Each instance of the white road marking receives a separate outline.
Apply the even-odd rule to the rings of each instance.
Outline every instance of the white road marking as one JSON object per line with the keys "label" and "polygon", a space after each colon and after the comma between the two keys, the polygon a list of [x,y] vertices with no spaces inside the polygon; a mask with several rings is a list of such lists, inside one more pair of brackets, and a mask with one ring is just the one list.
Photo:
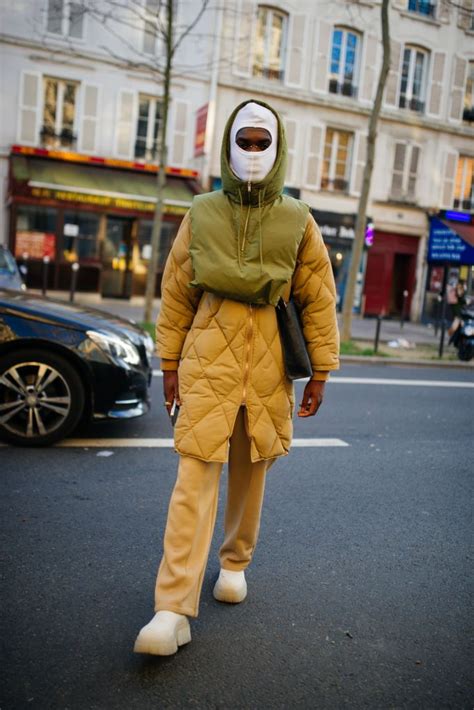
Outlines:
{"label": "white road marking", "polygon": [[[67,439],[57,443],[54,447],[79,448],[95,448],[99,447],[104,449],[117,448],[174,448],[174,440],[170,438],[99,438],[95,439]],[[346,447],[350,445],[341,439],[333,438],[295,438],[292,444],[293,447]]]}
{"label": "white road marking", "polygon": [[474,382],[439,380],[414,380],[406,379],[384,378],[364,378],[335,376],[330,378],[330,383],[343,384],[361,384],[378,385],[401,386],[441,387],[450,388],[474,388]]}
{"label": "white road marking", "polygon": [[[416,380],[388,378],[371,378],[353,377],[331,376],[329,382],[339,384],[358,384],[379,385],[402,386],[442,387],[449,388],[474,388],[474,382],[439,380]],[[162,372],[159,370],[153,370],[153,377],[162,377]]]}

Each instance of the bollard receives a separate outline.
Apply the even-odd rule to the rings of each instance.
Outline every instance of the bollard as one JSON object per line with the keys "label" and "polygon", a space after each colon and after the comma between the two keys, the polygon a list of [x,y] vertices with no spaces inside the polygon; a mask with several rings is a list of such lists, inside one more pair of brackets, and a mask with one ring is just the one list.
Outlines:
{"label": "bollard", "polygon": [[22,275],[23,280],[25,287],[27,287],[28,271],[28,262],[29,256],[28,252],[23,252],[22,255],[22,263],[19,267],[20,272]]}
{"label": "bollard", "polygon": [[404,290],[403,293],[403,299],[401,313],[400,328],[403,329],[404,322],[406,309],[406,306],[409,293],[408,290]]}
{"label": "bollard", "polygon": [[446,325],[446,316],[447,294],[446,288],[445,291],[442,302],[441,317],[441,333],[439,347],[439,358],[443,357],[444,344]]}
{"label": "bollard", "polygon": [[43,259],[42,283],[42,295],[45,296],[46,294],[47,289],[48,273],[48,269],[50,260],[50,256],[44,256]]}
{"label": "bollard", "polygon": [[440,314],[442,301],[442,297],[438,294],[436,301],[437,299],[436,308],[436,316],[435,321],[434,332],[435,338],[438,334],[438,333],[440,322]]}
{"label": "bollard", "polygon": [[382,315],[379,314],[377,317],[376,330],[375,334],[374,347],[374,354],[376,354],[378,350],[382,320]]}
{"label": "bollard", "polygon": [[70,302],[74,302],[74,296],[76,288],[77,282],[78,271],[80,267],[79,262],[73,262],[71,266],[72,272],[70,291],[69,298]]}

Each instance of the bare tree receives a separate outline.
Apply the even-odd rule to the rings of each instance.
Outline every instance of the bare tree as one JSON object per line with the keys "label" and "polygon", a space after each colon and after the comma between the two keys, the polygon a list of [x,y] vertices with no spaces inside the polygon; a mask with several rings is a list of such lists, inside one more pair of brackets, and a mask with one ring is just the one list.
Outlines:
{"label": "bare tree", "polygon": [[[177,51],[183,41],[194,29],[209,5],[209,0],[192,0],[192,16],[184,24],[178,25],[176,14],[177,0],[89,0],[77,12],[89,15],[112,37],[116,40],[115,45],[122,50],[113,49],[106,43],[97,48],[112,60],[130,69],[146,73],[161,87],[161,111],[157,143],[157,155],[158,163],[155,206],[151,239],[151,253],[146,282],[144,320],[149,323],[152,318],[153,301],[156,288],[157,271],[160,249],[160,239],[163,217],[164,192],[166,184],[166,169],[168,156],[167,131],[173,79],[182,71],[189,75],[191,68],[181,67],[175,70],[175,59]],[[130,30],[142,33],[143,29],[150,40],[158,39],[162,51],[156,54],[143,52],[128,36]],[[55,13],[57,22],[62,22],[63,4],[60,0],[49,0],[48,17]],[[73,39],[68,36],[68,52],[79,57],[83,50],[75,44]],[[199,72],[210,67],[197,61],[193,67]],[[53,53],[60,51],[49,46],[49,41],[44,35],[43,43]]]}
{"label": "bare tree", "polygon": [[382,65],[380,71],[375,98],[369,121],[366,162],[364,169],[361,193],[358,206],[356,221],[355,236],[352,248],[351,259],[347,283],[344,296],[343,315],[341,337],[342,342],[350,340],[352,332],[352,315],[357,279],[365,237],[367,207],[374,164],[378,120],[380,115],[384,90],[390,67],[390,42],[389,19],[389,0],[382,0],[381,9],[381,21],[383,56]]}

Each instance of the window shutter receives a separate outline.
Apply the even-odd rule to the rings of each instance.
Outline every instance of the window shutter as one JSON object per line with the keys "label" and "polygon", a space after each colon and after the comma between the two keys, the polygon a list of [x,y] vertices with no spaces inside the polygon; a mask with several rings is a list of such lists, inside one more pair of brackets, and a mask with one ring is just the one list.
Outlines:
{"label": "window shutter", "polygon": [[99,86],[91,84],[84,84],[82,87],[82,99],[81,126],[79,141],[79,150],[88,153],[94,153],[97,149],[97,138],[99,105]]}
{"label": "window shutter", "polygon": [[312,90],[319,93],[327,93],[328,87],[328,66],[332,34],[332,26],[328,23],[322,20],[317,23],[315,49],[313,61],[312,82]]}
{"label": "window shutter", "polygon": [[38,132],[40,97],[41,74],[36,72],[28,72],[24,71],[21,75],[20,85],[19,106],[18,142],[21,144],[36,145],[38,141]]}
{"label": "window shutter", "polygon": [[444,79],[444,75],[446,62],[446,53],[442,52],[434,52],[431,57],[431,72],[429,86],[429,96],[427,104],[428,109],[427,114],[434,117],[439,117],[441,112],[442,104],[442,95]]}
{"label": "window shutter", "polygon": [[308,24],[307,16],[302,14],[295,14],[290,16],[290,23],[288,39],[288,45],[287,62],[285,76],[285,82],[288,86],[296,88],[302,87],[304,79],[304,67],[306,56],[306,28]]}
{"label": "window shutter", "polygon": [[307,128],[306,147],[306,157],[304,175],[304,186],[310,189],[319,189],[321,176],[321,166],[323,142],[323,126],[320,124],[309,124]]}
{"label": "window shutter", "polygon": [[297,179],[295,174],[297,162],[296,161],[297,147],[298,125],[296,121],[292,119],[285,119],[285,130],[287,142],[287,152],[288,158],[286,178],[286,183],[290,185],[300,185],[301,180]]}
{"label": "window shutter", "polygon": [[374,98],[377,82],[377,60],[378,40],[376,36],[367,34],[364,38],[364,56],[362,70],[360,78],[360,87],[359,98],[363,101],[371,102]]}
{"label": "window shutter", "polygon": [[453,201],[455,181],[458,158],[457,152],[453,151],[446,151],[444,156],[442,181],[441,188],[441,209],[452,209],[453,205]]}
{"label": "window shutter", "polygon": [[402,142],[397,142],[395,145],[395,151],[392,176],[391,197],[396,200],[402,199],[404,190],[403,186],[407,151],[407,144]]}
{"label": "window shutter", "polygon": [[444,23],[449,23],[450,19],[450,8],[448,0],[439,0],[438,5],[436,9],[436,19]]}
{"label": "window shutter", "polygon": [[136,96],[134,91],[125,89],[120,89],[118,99],[118,116],[116,130],[116,144],[115,151],[116,155],[122,158],[128,159],[132,158],[135,127],[136,101]]}
{"label": "window shutter", "polygon": [[391,39],[391,65],[387,80],[385,91],[385,104],[390,107],[398,107],[398,90],[400,70],[402,43]]}
{"label": "window shutter", "polygon": [[474,9],[472,5],[472,0],[462,0],[458,3],[457,18],[457,23],[459,28],[464,30],[468,30],[471,26],[471,20]]}
{"label": "window shutter", "polygon": [[189,104],[185,101],[177,100],[173,102],[173,120],[172,125],[171,150],[169,160],[169,164],[175,167],[183,167],[188,157],[186,153],[188,129],[187,131],[188,122]]}
{"label": "window shutter", "polygon": [[253,54],[251,49],[253,45],[252,41],[255,25],[256,11],[255,13],[256,6],[254,0],[239,0],[239,9],[236,18],[234,49],[234,59],[233,64],[234,74],[239,76],[250,77],[252,68]]}
{"label": "window shutter", "polygon": [[410,200],[411,202],[416,201],[416,187],[420,154],[420,147],[412,144],[411,148],[410,163],[408,167],[408,178],[407,191],[406,198]]}
{"label": "window shutter", "polygon": [[365,168],[367,151],[367,135],[361,132],[357,132],[354,139],[353,160],[352,168],[351,187],[350,192],[354,195],[360,195],[362,187],[364,168]]}
{"label": "window shutter", "polygon": [[452,72],[451,91],[449,111],[448,115],[450,120],[458,122],[462,120],[464,94],[466,79],[466,72],[468,64],[466,60],[458,56],[454,56],[453,61]]}

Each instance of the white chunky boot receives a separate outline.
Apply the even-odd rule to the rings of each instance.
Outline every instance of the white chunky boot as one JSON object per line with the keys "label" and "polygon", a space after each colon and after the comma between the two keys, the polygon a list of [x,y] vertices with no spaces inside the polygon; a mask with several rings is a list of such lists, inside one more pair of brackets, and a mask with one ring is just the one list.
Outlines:
{"label": "white chunky boot", "polygon": [[221,570],[213,591],[213,595],[216,600],[229,603],[238,603],[243,601],[247,594],[247,586],[244,571],[233,571],[222,569]]}
{"label": "white chunky boot", "polygon": [[191,642],[191,635],[189,622],[186,616],[170,611],[163,610],[157,612],[151,621],[141,629],[135,642],[134,648],[134,652],[139,653],[145,653],[163,656],[172,655],[178,651],[178,647]]}

